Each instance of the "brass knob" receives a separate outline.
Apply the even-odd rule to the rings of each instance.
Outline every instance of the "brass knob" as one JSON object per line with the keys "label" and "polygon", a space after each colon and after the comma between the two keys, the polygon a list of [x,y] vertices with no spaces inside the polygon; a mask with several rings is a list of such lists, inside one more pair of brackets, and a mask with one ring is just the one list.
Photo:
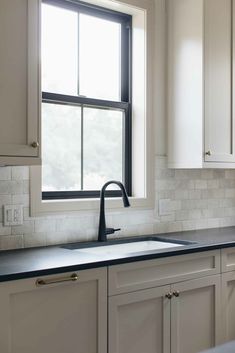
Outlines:
{"label": "brass knob", "polygon": [[164,296],[169,299],[171,299],[173,295],[172,294],[171,292],[168,293]]}
{"label": "brass knob", "polygon": [[209,150],[205,152],[205,155],[210,156],[211,156],[211,151]]}
{"label": "brass knob", "polygon": [[40,147],[39,146],[39,142],[34,141],[31,145],[31,147],[36,148]]}
{"label": "brass knob", "polygon": [[174,291],[173,294],[175,297],[179,297],[180,294],[179,291]]}

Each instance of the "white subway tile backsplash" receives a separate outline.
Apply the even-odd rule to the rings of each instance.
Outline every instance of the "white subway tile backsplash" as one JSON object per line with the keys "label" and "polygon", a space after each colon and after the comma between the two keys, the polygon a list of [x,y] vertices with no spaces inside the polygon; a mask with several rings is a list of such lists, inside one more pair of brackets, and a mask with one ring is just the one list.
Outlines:
{"label": "white subway tile backsplash", "polygon": [[23,193],[25,194],[29,194],[29,180],[24,180],[23,183]]}
{"label": "white subway tile backsplash", "polygon": [[0,237],[0,246],[1,250],[16,249],[25,247],[24,246],[24,240],[23,235],[12,235],[8,236]]}
{"label": "white subway tile backsplash", "polygon": [[158,211],[156,210],[160,216],[162,216],[167,215],[172,213],[171,204],[171,199],[160,199],[158,202]]}
{"label": "white subway tile backsplash", "polygon": [[52,219],[37,219],[39,220],[35,220],[35,233],[48,232],[55,232],[56,230],[56,220]]}
{"label": "white subway tile backsplash", "polygon": [[16,166],[18,167],[12,167],[12,180],[29,180],[29,169],[28,167],[24,167],[20,166],[21,167]]}
{"label": "white subway tile backsplash", "polygon": [[58,232],[51,232],[45,233],[46,243],[46,245],[62,244],[68,242],[68,235],[69,233],[57,231]]}
{"label": "white subway tile backsplash", "polygon": [[223,189],[206,189],[208,190],[204,190],[202,194],[202,198],[205,199],[221,199],[225,197],[225,190]]}
{"label": "white subway tile backsplash", "polygon": [[225,170],[218,169],[214,169],[216,170],[213,170],[213,173],[214,179],[224,179],[225,177]]}
{"label": "white subway tile backsplash", "polygon": [[[198,229],[231,226],[235,225],[235,170],[175,170],[167,168],[167,159],[163,157],[156,157],[155,170],[155,210],[136,210],[132,209],[116,211],[107,211],[106,220],[108,226],[122,229],[111,237],[135,236],[145,234],[173,232]],[[50,245],[71,242],[97,240],[99,213],[95,212],[79,212],[75,214],[67,214],[33,218],[29,214],[29,167],[0,167],[0,209],[5,204],[22,204],[24,208],[24,223],[20,226],[4,227],[2,223],[2,210],[0,214],[0,249],[6,249]],[[163,204],[161,212],[159,208],[159,201]]]}
{"label": "white subway tile backsplash", "polygon": [[202,219],[202,210],[198,209],[194,209],[196,210],[190,210],[189,213],[189,219],[196,220]]}
{"label": "white subway tile backsplash", "polygon": [[233,189],[225,189],[225,198],[233,198],[234,200],[235,196],[235,188],[231,188]]}
{"label": "white subway tile backsplash", "polygon": [[12,200],[12,196],[10,195],[1,195],[0,193],[0,207],[1,209],[3,205],[6,204],[11,204]]}
{"label": "white subway tile backsplash", "polygon": [[207,181],[205,180],[195,180],[194,183],[194,187],[195,189],[204,190],[202,189],[207,189]]}
{"label": "white subway tile backsplash", "polygon": [[23,225],[16,226],[12,226],[12,233],[13,235],[22,234],[30,234],[34,233],[34,230],[35,226],[34,221],[28,220],[30,221],[24,221]]}
{"label": "white subway tile backsplash", "polygon": [[210,218],[206,221],[208,222],[207,224],[207,228],[219,228],[220,226],[221,219],[219,218]]}
{"label": "white subway tile backsplash", "polygon": [[197,200],[202,198],[202,191],[200,190],[188,190],[188,199],[191,200]]}
{"label": "white subway tile backsplash", "polygon": [[176,221],[181,221],[190,219],[189,218],[189,211],[185,210],[178,210],[177,212],[176,210],[175,217]]}
{"label": "white subway tile backsplash", "polygon": [[225,218],[221,218],[220,223],[220,227],[225,227],[234,226],[235,224],[235,217],[223,217]]}
{"label": "white subway tile backsplash", "polygon": [[235,170],[226,170],[225,173],[225,178],[228,179],[235,179]]}
{"label": "white subway tile backsplash", "polygon": [[44,233],[33,233],[31,234],[24,234],[24,247],[29,248],[27,247],[31,247],[46,246],[47,245],[46,238],[46,234]]}
{"label": "white subway tile backsplash", "polygon": [[214,178],[214,175],[213,170],[207,169],[203,170],[202,169],[200,175],[202,180],[203,179],[209,180]]}
{"label": "white subway tile backsplash", "polygon": [[215,180],[207,180],[207,188],[210,189],[216,189],[220,187],[220,180],[219,180],[213,179]]}
{"label": "white subway tile backsplash", "polygon": [[21,194],[17,195],[12,195],[12,204],[21,204],[25,207],[29,207],[29,195],[25,194],[21,195]]}
{"label": "white subway tile backsplash", "polygon": [[7,226],[8,227],[4,226],[3,227],[3,223],[0,223],[0,239],[2,235],[3,236],[6,236],[11,235],[11,227]]}
{"label": "white subway tile backsplash", "polygon": [[11,180],[11,167],[0,167],[0,178],[1,182],[3,180]]}
{"label": "white subway tile backsplash", "polygon": [[[176,190],[175,192],[175,196],[174,196],[176,200],[190,199],[189,198],[189,190]],[[190,191],[192,191],[191,189]]]}

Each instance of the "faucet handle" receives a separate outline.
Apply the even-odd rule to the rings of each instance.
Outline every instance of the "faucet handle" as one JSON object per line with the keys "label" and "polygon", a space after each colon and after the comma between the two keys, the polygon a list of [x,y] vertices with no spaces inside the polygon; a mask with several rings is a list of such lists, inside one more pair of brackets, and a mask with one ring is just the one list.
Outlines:
{"label": "faucet handle", "polygon": [[118,228],[117,229],[111,228],[106,228],[105,233],[106,231],[106,235],[112,234],[116,232],[116,231],[120,231],[122,229]]}

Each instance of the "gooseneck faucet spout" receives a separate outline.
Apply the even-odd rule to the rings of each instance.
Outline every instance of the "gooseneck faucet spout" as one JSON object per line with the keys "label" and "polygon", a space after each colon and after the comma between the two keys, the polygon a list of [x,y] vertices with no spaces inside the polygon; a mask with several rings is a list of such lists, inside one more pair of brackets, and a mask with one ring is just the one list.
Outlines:
{"label": "gooseneck faucet spout", "polygon": [[118,185],[121,190],[123,202],[124,207],[130,207],[130,205],[127,193],[125,188],[123,184],[119,181],[116,181],[113,180],[106,182],[103,186],[100,193],[100,211],[99,224],[98,241],[103,241],[101,242],[107,241],[107,235],[112,234],[116,231],[120,230],[120,228],[116,229],[112,228],[106,228],[105,213],[105,191],[107,187],[111,184],[115,184]]}

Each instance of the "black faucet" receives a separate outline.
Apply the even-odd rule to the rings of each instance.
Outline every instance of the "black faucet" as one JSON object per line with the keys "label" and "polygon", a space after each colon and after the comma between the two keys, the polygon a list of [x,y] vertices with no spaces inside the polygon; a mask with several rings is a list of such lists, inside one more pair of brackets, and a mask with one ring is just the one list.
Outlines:
{"label": "black faucet", "polygon": [[106,228],[105,213],[105,191],[107,187],[111,184],[115,184],[119,186],[121,190],[122,194],[123,203],[124,207],[130,207],[129,199],[128,198],[127,193],[124,186],[121,182],[112,180],[105,183],[102,188],[100,194],[100,211],[99,224],[98,241],[103,241],[101,242],[107,241],[107,235],[115,233],[115,232],[120,230],[120,228],[116,229],[112,228]]}

